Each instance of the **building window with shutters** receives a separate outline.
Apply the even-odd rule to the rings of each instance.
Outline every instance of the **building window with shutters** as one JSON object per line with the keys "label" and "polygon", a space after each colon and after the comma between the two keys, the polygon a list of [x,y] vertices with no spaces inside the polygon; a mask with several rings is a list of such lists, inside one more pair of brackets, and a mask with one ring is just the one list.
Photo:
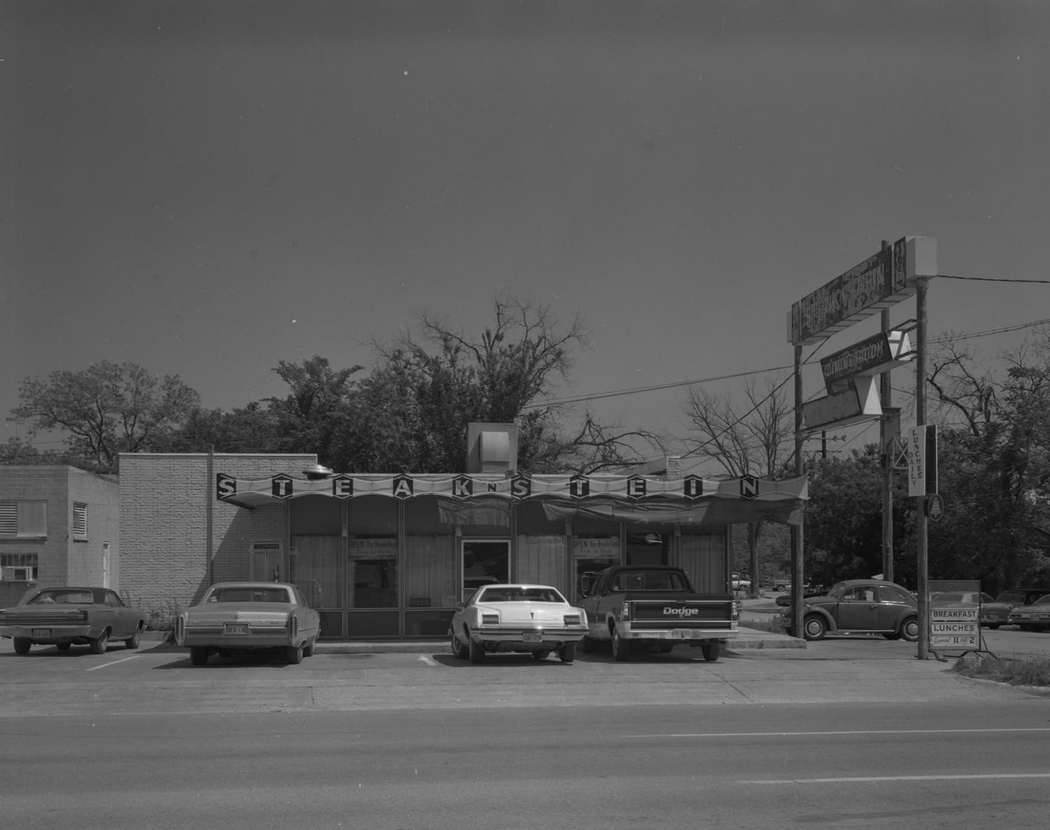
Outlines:
{"label": "building window with shutters", "polygon": [[47,538],[47,521],[46,500],[28,500],[20,501],[8,500],[0,502],[0,538],[26,538],[43,539]]}
{"label": "building window with shutters", "polygon": [[86,541],[88,538],[88,504],[80,502],[73,502],[73,509],[72,534],[74,540]]}

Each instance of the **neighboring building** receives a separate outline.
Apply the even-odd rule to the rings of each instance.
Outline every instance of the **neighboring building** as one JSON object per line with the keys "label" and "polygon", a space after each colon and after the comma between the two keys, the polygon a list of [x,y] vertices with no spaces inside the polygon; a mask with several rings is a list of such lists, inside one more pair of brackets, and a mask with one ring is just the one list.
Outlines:
{"label": "neighboring building", "polygon": [[12,605],[34,584],[59,585],[90,585],[120,589],[119,486],[115,476],[102,476],[66,465],[0,465],[0,607]]}
{"label": "neighboring building", "polygon": [[444,637],[455,606],[470,589],[490,581],[527,581],[555,585],[574,600],[581,575],[614,564],[670,564],[685,569],[699,591],[728,592],[730,576],[727,530],[731,524],[758,520],[799,523],[806,494],[805,480],[712,479],[624,475],[519,475],[514,470],[514,437],[472,434],[471,472],[440,474],[336,474],[318,467],[316,455],[126,454],[120,456],[121,537],[123,541],[122,587],[134,602],[149,611],[187,606],[212,582],[233,579],[281,579],[298,583],[322,615],[322,637],[333,639]]}

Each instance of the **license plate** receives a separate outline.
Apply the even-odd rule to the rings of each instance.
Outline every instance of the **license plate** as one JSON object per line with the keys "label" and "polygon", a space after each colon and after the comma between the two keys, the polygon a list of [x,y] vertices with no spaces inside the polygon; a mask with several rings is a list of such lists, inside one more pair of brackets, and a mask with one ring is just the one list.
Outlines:
{"label": "license plate", "polygon": [[691,635],[691,631],[687,630],[679,629],[675,629],[673,632],[674,637],[681,639],[687,638]]}
{"label": "license plate", "polygon": [[52,630],[49,628],[34,628],[31,632],[32,636],[37,637],[50,637],[52,634]]}
{"label": "license plate", "polygon": [[224,627],[224,633],[229,634],[245,635],[250,633],[248,625],[244,623],[226,623]]}
{"label": "license plate", "polygon": [[539,633],[533,632],[527,632],[523,634],[523,642],[542,642],[542,637]]}

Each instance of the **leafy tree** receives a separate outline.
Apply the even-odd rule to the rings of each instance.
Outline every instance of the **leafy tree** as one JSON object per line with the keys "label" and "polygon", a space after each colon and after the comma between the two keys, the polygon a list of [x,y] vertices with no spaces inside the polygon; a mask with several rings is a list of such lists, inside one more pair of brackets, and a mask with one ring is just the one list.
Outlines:
{"label": "leafy tree", "polygon": [[351,377],[363,368],[357,365],[347,369],[333,369],[327,358],[317,355],[298,363],[280,361],[274,371],[290,388],[290,394],[283,398],[269,399],[270,413],[274,417],[278,451],[284,452],[315,452],[329,464],[339,444],[339,435],[348,428],[356,383]]}
{"label": "leafy tree", "polygon": [[198,405],[200,396],[177,376],[169,375],[159,379],[137,364],[102,361],[79,372],[65,370],[53,372],[45,378],[25,378],[19,386],[20,404],[12,410],[13,418],[29,423],[32,435],[41,430],[59,430],[67,433],[66,443],[70,457],[82,460],[84,466],[99,472],[116,472],[120,452],[150,451],[166,445],[172,434]]}
{"label": "leafy tree", "polygon": [[197,409],[189,415],[181,429],[173,433],[164,451],[171,452],[200,452],[211,451],[227,453],[259,453],[274,452],[279,445],[277,420],[270,407],[261,402],[252,402],[245,407],[226,412],[220,409]]}

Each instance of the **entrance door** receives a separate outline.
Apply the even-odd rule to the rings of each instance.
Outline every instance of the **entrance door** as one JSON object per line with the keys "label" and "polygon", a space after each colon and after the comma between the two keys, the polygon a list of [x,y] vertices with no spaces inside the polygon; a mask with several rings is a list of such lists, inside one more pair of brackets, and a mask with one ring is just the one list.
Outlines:
{"label": "entrance door", "polygon": [[250,577],[251,581],[279,581],[283,578],[281,568],[281,543],[262,542],[252,543],[250,564],[251,572]]}
{"label": "entrance door", "polygon": [[505,583],[510,581],[510,540],[497,539],[475,540],[463,539],[461,545],[462,575],[461,600],[465,600],[476,588],[489,584]]}

